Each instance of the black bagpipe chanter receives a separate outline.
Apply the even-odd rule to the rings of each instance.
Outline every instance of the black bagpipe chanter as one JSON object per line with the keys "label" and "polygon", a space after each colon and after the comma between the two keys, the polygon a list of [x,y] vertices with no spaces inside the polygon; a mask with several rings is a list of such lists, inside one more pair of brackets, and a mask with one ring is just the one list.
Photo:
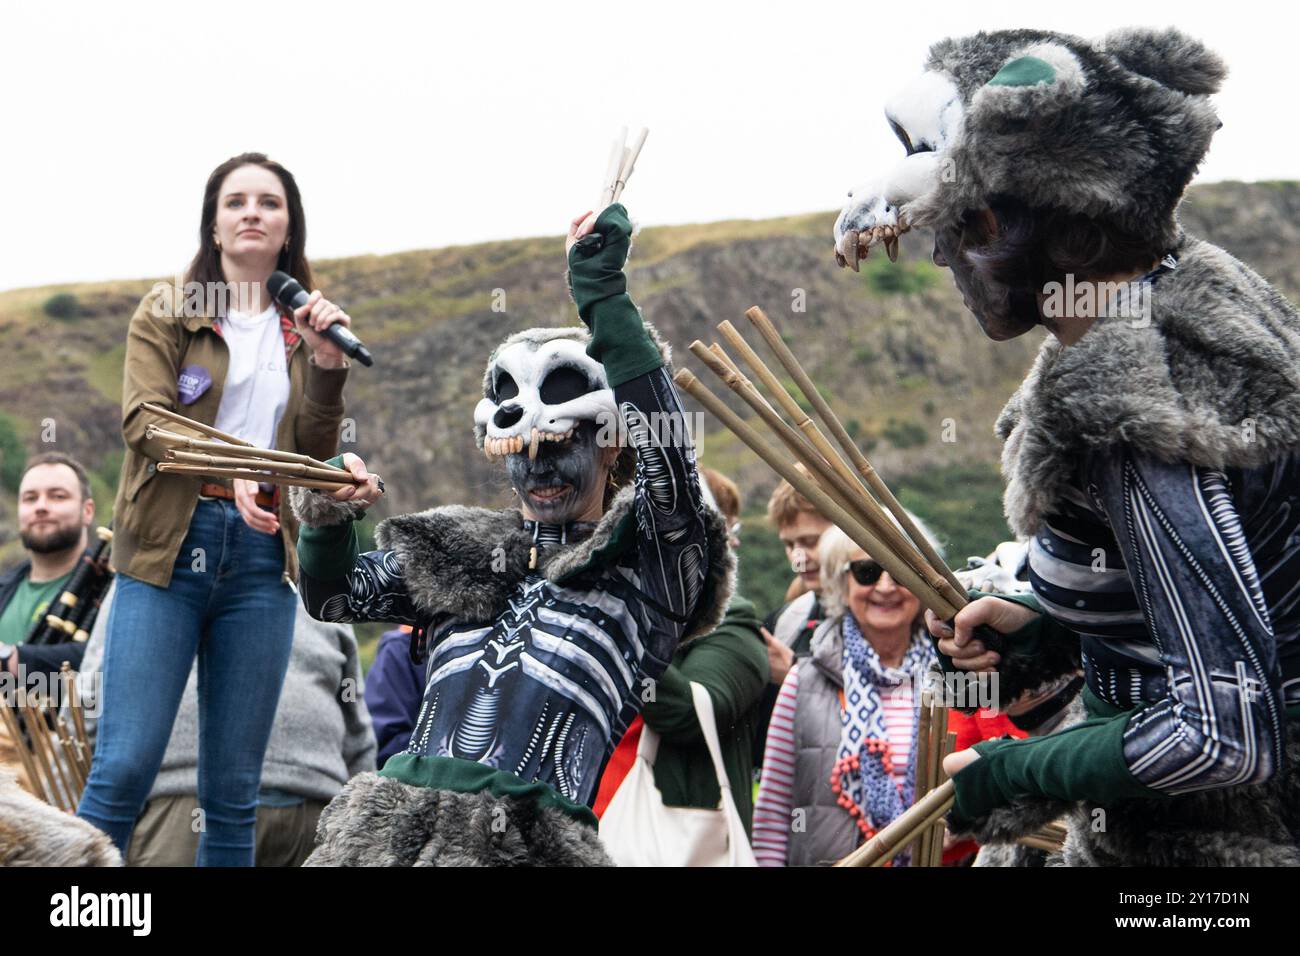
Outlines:
{"label": "black bagpipe chanter", "polygon": [[[52,686],[43,686],[30,679],[18,681],[17,686],[5,687],[0,699],[0,737],[7,738],[4,756],[9,756],[20,770],[27,789],[53,806],[75,813],[90,770],[91,752],[74,671],[65,660]],[[71,577],[66,588],[31,631],[25,643],[37,646],[87,641],[114,574],[109,563],[112,537],[111,529],[99,527],[95,547],[86,551]]]}

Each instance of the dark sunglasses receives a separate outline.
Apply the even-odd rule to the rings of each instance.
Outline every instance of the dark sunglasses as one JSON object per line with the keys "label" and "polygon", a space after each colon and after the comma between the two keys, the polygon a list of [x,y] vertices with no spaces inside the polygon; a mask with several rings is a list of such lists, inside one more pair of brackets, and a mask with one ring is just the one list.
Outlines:
{"label": "dark sunglasses", "polygon": [[885,571],[881,564],[872,559],[865,558],[856,560],[850,562],[848,569],[857,583],[863,586],[875,585]]}

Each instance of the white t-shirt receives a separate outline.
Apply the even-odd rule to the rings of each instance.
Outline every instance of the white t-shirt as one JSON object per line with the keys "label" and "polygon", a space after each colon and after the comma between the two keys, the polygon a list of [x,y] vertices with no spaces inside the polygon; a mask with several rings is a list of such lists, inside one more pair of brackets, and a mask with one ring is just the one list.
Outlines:
{"label": "white t-shirt", "polygon": [[264,448],[274,448],[277,427],[287,405],[290,387],[284,342],[277,308],[271,306],[255,317],[232,309],[220,320],[223,337],[227,345],[230,358],[215,427]]}

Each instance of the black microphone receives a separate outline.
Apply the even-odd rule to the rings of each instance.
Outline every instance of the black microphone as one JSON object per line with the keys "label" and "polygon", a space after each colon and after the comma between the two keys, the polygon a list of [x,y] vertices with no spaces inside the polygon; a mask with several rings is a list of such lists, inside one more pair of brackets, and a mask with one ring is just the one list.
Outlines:
{"label": "black microphone", "polygon": [[[309,296],[300,283],[286,273],[277,270],[267,279],[266,286],[274,298],[281,306],[291,310],[296,310],[308,302]],[[334,322],[322,334],[328,338],[348,355],[368,367],[373,365],[373,357],[361,341],[345,326]]]}

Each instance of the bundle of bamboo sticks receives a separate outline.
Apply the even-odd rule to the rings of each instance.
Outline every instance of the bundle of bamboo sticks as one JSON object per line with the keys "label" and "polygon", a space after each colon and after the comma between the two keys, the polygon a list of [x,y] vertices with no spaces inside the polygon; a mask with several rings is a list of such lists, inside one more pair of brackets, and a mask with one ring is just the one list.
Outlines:
{"label": "bundle of bamboo sticks", "polygon": [[199,439],[151,424],[146,429],[146,439],[159,441],[166,449],[166,460],[158,464],[158,471],[163,473],[233,479],[237,478],[282,485],[294,485],[326,491],[362,485],[349,471],[302,454],[259,448],[239,438],[155,404],[142,402],[140,408],[165,420],[182,425],[216,440]]}
{"label": "bundle of bamboo sticks", "polygon": [[[745,313],[847,457],[847,461],[730,322],[724,321],[717,327],[781,408],[771,405],[718,343],[707,347],[696,339],[689,350],[750,406],[780,440],[789,454],[782,453],[685,368],[676,373],[674,380],[844,532],[940,618],[949,621],[968,601],[965,590],[859,449],[764,312],[755,306]],[[794,422],[794,427],[782,417],[782,411]]]}
{"label": "bundle of bamboo sticks", "polygon": [[[944,757],[956,748],[956,733],[948,731],[948,708],[942,705],[942,693],[927,684],[922,687],[917,738],[917,753],[915,764],[914,802],[919,801],[948,779],[942,765]],[[943,845],[945,830],[944,823],[941,819],[935,823],[921,829],[911,861],[913,866],[942,866]]]}
{"label": "bundle of bamboo sticks", "polygon": [[[857,446],[766,314],[756,306],[745,313],[846,457],[842,457],[819,426],[730,322],[719,323],[718,330],[777,404],[769,402],[720,344],[691,343],[689,350],[750,407],[786,448],[782,453],[688,370],[679,370],[673,379],[859,546],[942,620],[949,620],[969,602],[965,590]],[[954,739],[947,732],[946,710],[931,691],[921,711],[926,725],[917,745],[924,748],[924,763],[919,762],[915,805],[840,864],[857,866],[890,859],[912,842],[922,839],[917,861],[937,862],[942,850],[942,816],[952,804],[952,785],[942,779],[942,758]]]}
{"label": "bundle of bamboo sticks", "polygon": [[76,811],[90,771],[92,751],[88,739],[74,673],[65,661],[58,676],[66,714],[48,698],[17,689],[12,700],[0,700],[0,722],[18,752],[29,788],[35,795],[55,807],[71,812]]}

